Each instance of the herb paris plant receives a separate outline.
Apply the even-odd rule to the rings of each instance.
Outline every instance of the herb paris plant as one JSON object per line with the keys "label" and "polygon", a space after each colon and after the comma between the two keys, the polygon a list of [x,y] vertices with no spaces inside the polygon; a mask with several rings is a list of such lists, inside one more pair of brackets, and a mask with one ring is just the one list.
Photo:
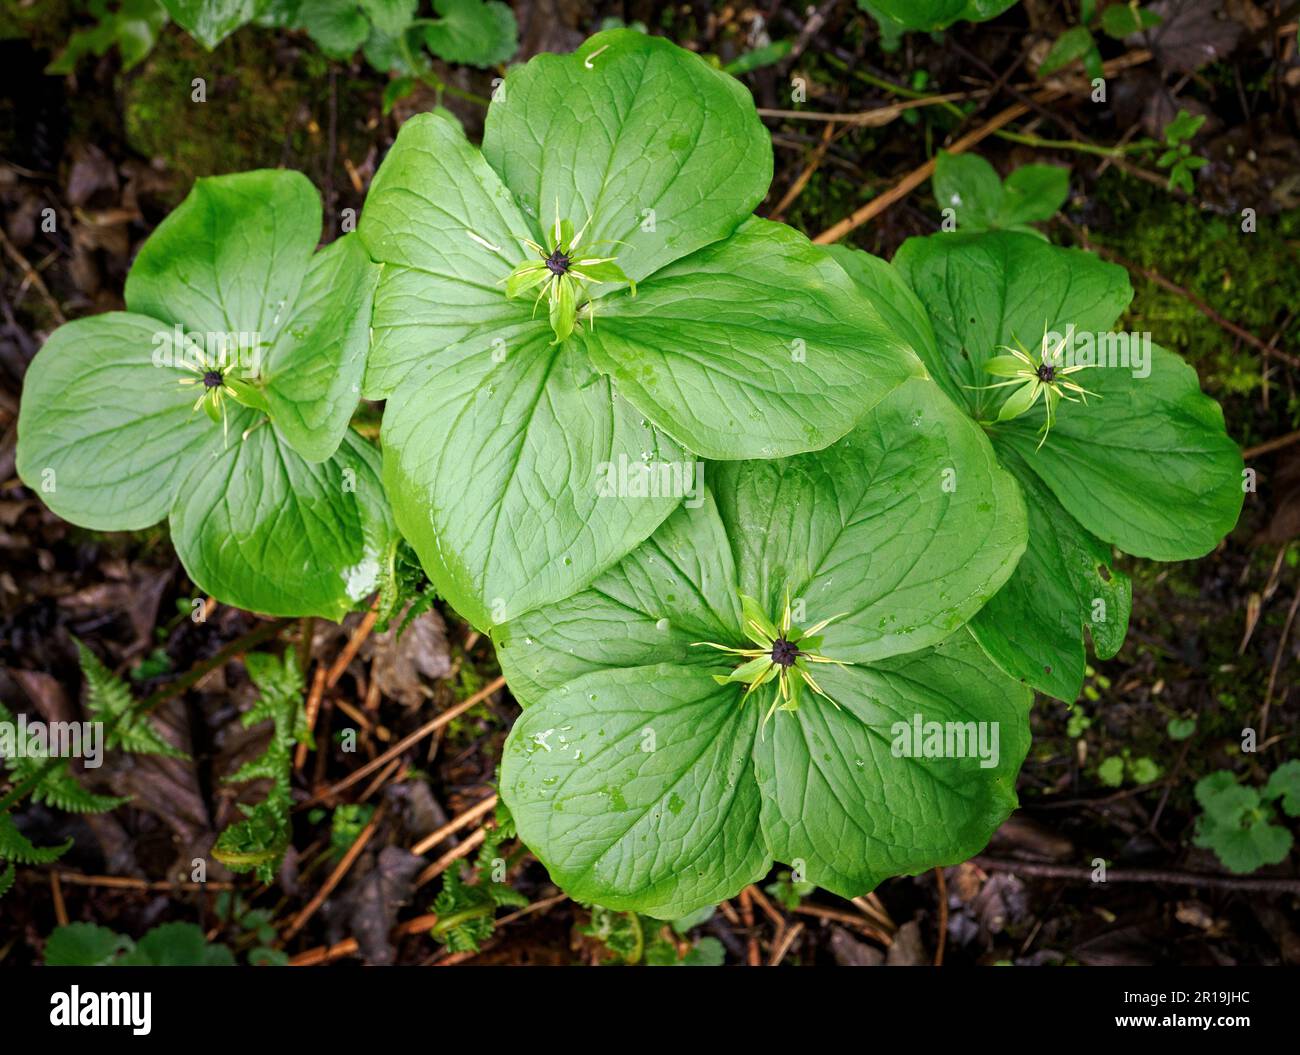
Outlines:
{"label": "herb paris plant", "polygon": [[[574,55],[540,55],[510,73],[489,110],[481,154],[452,122],[435,113],[409,119],[375,178],[358,232],[383,270],[375,301],[373,345],[364,387],[370,398],[388,398],[384,423],[385,478],[400,527],[442,595],[476,626],[485,628],[578,591],[652,532],[677,505],[682,494],[600,495],[599,483],[611,466],[682,466],[695,454],[718,459],[778,457],[823,447],[847,433],[874,404],[920,367],[826,253],[786,226],[750,217],[772,178],[771,144],[744,86],[669,41],[618,29],[593,36]],[[526,290],[510,298],[506,281],[537,244],[551,254],[558,242],[545,231],[557,221],[636,285],[635,292],[611,271],[571,290],[574,329],[567,333],[568,306],[557,327]]]}
{"label": "herb paris plant", "polygon": [[[860,252],[837,248],[836,257],[917,350],[948,395],[986,428],[1000,461],[1021,485],[1029,512],[1029,547],[1009,583],[970,624],[977,639],[1004,671],[1042,691],[1070,702],[1079,695],[1085,670],[1085,627],[1100,658],[1116,654],[1125,637],[1131,602],[1130,580],[1116,568],[1110,547],[1155,560],[1189,559],[1209,552],[1236,522],[1243,500],[1241,454],[1226,432],[1219,406],[1201,393],[1194,371],[1177,356],[1150,342],[1150,335],[1109,333],[1133,294],[1125,271],[1082,251],[1062,249],[1023,233],[993,232],[979,235],[944,234],[907,241],[891,265]],[[1046,334],[1070,335],[1058,360],[1039,366],[1039,378],[1053,387],[1069,380],[1096,394],[1085,403],[1053,398],[1051,435],[1045,435],[1048,395],[1020,414],[1002,413],[1011,398],[1030,399],[1024,386],[997,387],[1010,349],[1025,348],[1037,360]],[[1089,345],[1094,365],[1067,376],[1057,371],[1086,360]]]}
{"label": "herb paris plant", "polygon": [[[988,442],[930,380],[914,379],[883,400],[854,432],[830,448],[786,459],[713,464],[703,503],[683,505],[641,546],[582,593],[504,625],[497,634],[502,667],[524,709],[505,746],[500,786],[522,838],[573,897],[670,919],[724,899],[766,874],[775,860],[799,865],[807,881],[851,897],[889,877],[963,859],[980,848],[1015,804],[1014,778],[1028,746],[1029,691],[999,673],[961,626],[1011,575],[1025,542],[1025,511],[1011,476],[997,466]],[[809,662],[820,690],[781,697],[775,677],[749,692],[748,660],[699,643],[750,649],[750,623],[766,626],[772,670],[815,655],[834,662]],[[967,747],[965,757],[953,757],[951,735],[959,725]],[[815,642],[791,632],[790,621],[815,632]],[[949,747],[931,750],[936,726]],[[992,750],[977,758],[977,736]]]}
{"label": "herb paris plant", "polygon": [[322,227],[319,196],[306,178],[292,171],[259,171],[202,180],[142,246],[125,285],[126,310],[75,320],[57,329],[33,361],[25,381],[18,425],[17,471],[56,513],[77,525],[100,530],[136,530],[168,517],[176,550],[193,582],[225,603],[270,614],[340,617],[378,587],[397,541],[379,478],[379,453],[348,429],[364,369],[372,294],[378,270],[351,234],[313,254]]}

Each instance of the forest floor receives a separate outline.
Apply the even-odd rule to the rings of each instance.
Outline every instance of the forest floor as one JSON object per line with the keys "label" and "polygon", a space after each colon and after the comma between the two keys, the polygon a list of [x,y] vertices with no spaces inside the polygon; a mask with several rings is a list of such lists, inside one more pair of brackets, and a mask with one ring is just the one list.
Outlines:
{"label": "forest floor", "polygon": [[[197,176],[256,167],[299,167],[322,189],[327,215],[361,207],[367,185],[403,117],[443,102],[478,139],[483,107],[424,89],[383,113],[385,78],[363,65],[327,61],[303,36],[247,26],[209,54],[173,28],[141,64],[125,73],[116,52],[84,61],[72,77],[42,72],[76,23],[69,4],[8,2],[0,21],[0,701],[50,717],[75,716],[82,687],[74,635],[143,696],[158,695],[161,724],[191,758],[108,760],[101,779],[131,804],[82,819],[37,805],[23,809],[24,831],[46,843],[74,836],[74,848],[54,866],[25,868],[0,909],[0,965],[41,963],[45,939],[61,921],[89,920],[135,937],[164,920],[194,921],[242,957],[317,962],[557,964],[685,956],[709,937],[730,964],[1022,963],[1149,964],[1300,963],[1300,885],[1295,858],[1242,878],[1194,843],[1196,779],[1225,768],[1253,786],[1300,751],[1300,544],[1300,75],[1295,4],[1242,0],[1155,3],[1166,19],[1150,40],[1102,41],[1103,57],[1132,59],[1095,103],[1076,79],[1060,98],[1041,102],[1033,71],[1077,5],[1032,0],[981,26],[961,24],[938,39],[915,33],[886,53],[872,21],[851,2],[717,6],[539,0],[517,3],[523,59],[540,50],[566,50],[614,16],[729,62],[769,38],[794,44],[782,60],[742,75],[762,109],[789,111],[792,76],[807,84],[802,109],[836,119],[768,117],[778,159],[771,193],[759,211],[819,236],[873,201],[889,203],[842,234],[845,241],[889,258],[906,238],[937,231],[941,218],[927,179],[891,198],[941,148],[969,135],[1001,173],[1033,160],[1071,166],[1071,199],[1045,231],[1058,244],[1083,245],[1129,267],[1137,294],[1122,326],[1146,331],[1193,363],[1258,477],[1235,532],[1206,559],[1171,565],[1123,559],[1134,585],[1132,628],[1119,655],[1091,667],[1084,695],[1074,706],[1039,698],[1017,812],[978,859],[888,883],[854,902],[795,886],[780,872],[681,932],[650,921],[592,911],[561,896],[526,850],[507,842],[508,881],[529,903],[502,913],[479,953],[449,951],[428,929],[442,874],[477,849],[503,741],[518,709],[502,686],[490,642],[437,606],[396,640],[359,614],[345,623],[275,622],[220,605],[195,623],[190,584],[161,527],[130,534],[85,532],[56,518],[14,474],[16,420],[25,366],[60,321],[119,307],[132,254]],[[300,649],[313,685],[315,749],[296,766],[294,843],[274,883],[210,872],[204,885],[180,880],[259,787],[222,783],[267,737],[237,720],[253,693],[240,661],[221,662],[250,634]],[[1205,159],[1192,196],[1170,189],[1155,154],[1111,148],[1161,134],[1180,109],[1208,117],[1192,146]],[[492,71],[441,70],[466,95],[489,95]],[[953,93],[953,102],[899,108],[900,101]],[[1258,752],[1239,751],[1243,726],[1259,730]],[[342,727],[360,729],[358,751],[340,750]],[[190,102],[195,76],[208,82],[207,102]],[[1025,112],[992,131],[998,114],[1020,103]],[[1256,231],[1242,233],[1242,209],[1255,210]],[[61,221],[52,233],[39,220],[48,207]],[[1091,882],[1096,861],[1107,861],[1107,882]]]}

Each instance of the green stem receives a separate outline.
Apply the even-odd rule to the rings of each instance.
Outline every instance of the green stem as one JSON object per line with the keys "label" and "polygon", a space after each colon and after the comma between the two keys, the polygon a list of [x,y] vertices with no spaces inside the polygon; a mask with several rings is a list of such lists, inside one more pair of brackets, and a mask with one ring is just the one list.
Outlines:
{"label": "green stem", "polygon": [[997,137],[1023,145],[1043,149],[1071,150],[1109,158],[1120,158],[1135,150],[1135,147],[1106,147],[1069,140],[1053,140],[1006,130],[1000,130],[994,133]]}
{"label": "green stem", "polygon": [[495,903],[490,902],[460,911],[444,917],[440,917],[431,929],[431,934],[435,936],[444,935],[462,924],[468,920],[484,916],[495,915],[496,907]]}

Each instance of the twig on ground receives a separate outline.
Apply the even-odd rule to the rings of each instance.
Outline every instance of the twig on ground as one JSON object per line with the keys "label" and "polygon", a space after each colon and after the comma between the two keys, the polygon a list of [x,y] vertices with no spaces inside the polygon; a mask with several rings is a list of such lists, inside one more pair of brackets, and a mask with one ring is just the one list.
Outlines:
{"label": "twig on ground", "polygon": [[295,808],[302,809],[336,796],[405,751],[411,746],[449,723],[457,717],[489,697],[505,685],[505,677],[499,677],[482,689],[442,713],[407,736],[378,756],[338,782],[315,793]]}
{"label": "twig on ground", "polygon": [[325,684],[325,688],[333,688],[340,679],[359,649],[371,632],[377,621],[379,600],[376,598],[336,659],[329,669]]}
{"label": "twig on ground", "polygon": [[381,803],[369,822],[347,851],[342,859],[321,887],[285,930],[281,940],[288,941],[307,923],[347,873],[370,841],[385,813],[385,806]]}
{"label": "twig on ground", "polygon": [[892,936],[862,917],[851,913],[810,904],[801,904],[793,910],[798,913],[842,924],[860,931],[886,948],[892,945]]}
{"label": "twig on ground", "polygon": [[935,867],[938,907],[938,931],[935,954],[933,960],[933,966],[942,966],[945,952],[948,917],[948,908],[946,882],[943,866]]}
{"label": "twig on ground", "polygon": [[[1156,869],[1121,869],[1107,868],[1106,882],[1140,882],[1235,890],[1300,894],[1300,879],[1239,876]],[[1079,882],[1093,882],[1094,868],[1088,867],[978,856],[970,860],[982,869]]]}
{"label": "twig on ground", "polygon": [[488,796],[419,841],[410,851],[416,855],[422,855],[441,843],[452,834],[477,821],[497,805],[498,795],[494,793]]}
{"label": "twig on ground", "polygon": [[768,962],[768,966],[773,967],[779,966],[795,942],[803,932],[805,925],[801,922],[795,922],[787,926],[783,921],[783,929],[776,941]]}
{"label": "twig on ground", "polygon": [[486,828],[480,827],[458,845],[441,856],[432,864],[418,875],[413,885],[413,889],[418,889],[434,879],[458,860],[466,856],[485,841],[486,835]]}
{"label": "twig on ground", "polygon": [[[932,176],[936,163],[932,158],[906,175],[888,191],[866,203],[847,218],[836,223],[812,240],[819,244],[835,243],[852,231],[873,219],[919,186]],[[963,153],[1008,124],[1029,112],[1030,107],[1023,103],[1016,103],[991,117],[979,127],[959,139],[946,149],[952,154]],[[1149,51],[1139,50],[1104,63],[1104,75],[1111,76],[1120,71],[1148,61],[1152,55]],[[1034,96],[1035,101],[1042,103],[1055,101],[1066,94],[1066,87],[1059,85],[1053,85],[1039,90]]]}
{"label": "twig on ground", "polygon": [[828,123],[818,144],[813,150],[804,168],[770,213],[770,219],[780,221],[787,210],[805,189],[811,178],[820,167],[834,136],[835,130],[835,123]]}
{"label": "twig on ground", "polygon": [[305,707],[305,716],[308,734],[307,738],[296,745],[293,768],[295,772],[300,772],[305,763],[325,686],[325,671],[323,667],[316,667]]}

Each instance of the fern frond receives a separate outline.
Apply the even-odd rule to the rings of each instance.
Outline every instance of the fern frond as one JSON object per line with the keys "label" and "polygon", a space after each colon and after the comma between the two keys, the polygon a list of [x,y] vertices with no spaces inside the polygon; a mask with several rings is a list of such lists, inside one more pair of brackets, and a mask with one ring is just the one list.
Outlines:
{"label": "fern frond", "polygon": [[0,813],[0,859],[23,864],[48,864],[62,856],[72,845],[71,838],[60,846],[48,847],[36,847],[19,831],[10,813]]}
{"label": "fern frond", "polygon": [[[99,795],[86,790],[74,774],[68,761],[47,772],[46,767],[50,757],[48,750],[38,751],[35,742],[25,745],[22,755],[0,756],[8,770],[14,783],[18,785],[34,778],[40,779],[31,792],[32,802],[47,804],[66,812],[79,813],[107,812],[128,801],[125,797]],[[0,724],[16,725],[15,717],[4,705],[0,703]]]}
{"label": "fern frond", "polygon": [[87,686],[86,707],[93,719],[105,723],[107,746],[132,753],[153,754],[184,759],[189,757],[168,743],[154,727],[148,714],[135,713],[136,702],[129,689],[121,679],[114,676],[92,651],[79,640],[74,638],[82,671]]}
{"label": "fern frond", "polygon": [[262,778],[272,780],[273,787],[265,800],[253,807],[240,806],[246,816],[223,830],[213,849],[213,856],[235,872],[254,871],[262,882],[271,882],[292,837],[290,817],[292,755],[295,744],[310,741],[303,699],[304,679],[293,650],[286,650],[282,657],[252,652],[243,660],[250,677],[259,690],[259,698],[242,718],[245,728],[269,719],[273,724],[272,737],[265,751],[225,779],[234,784]]}
{"label": "fern frond", "polygon": [[289,844],[291,836],[288,799],[276,789],[266,800],[252,807],[241,806],[246,818],[230,825],[221,832],[212,851],[212,856],[234,872],[254,872],[260,881],[270,883]]}
{"label": "fern frond", "polygon": [[0,899],[13,887],[16,877],[16,869],[14,865],[10,864],[2,871],[0,871]]}

